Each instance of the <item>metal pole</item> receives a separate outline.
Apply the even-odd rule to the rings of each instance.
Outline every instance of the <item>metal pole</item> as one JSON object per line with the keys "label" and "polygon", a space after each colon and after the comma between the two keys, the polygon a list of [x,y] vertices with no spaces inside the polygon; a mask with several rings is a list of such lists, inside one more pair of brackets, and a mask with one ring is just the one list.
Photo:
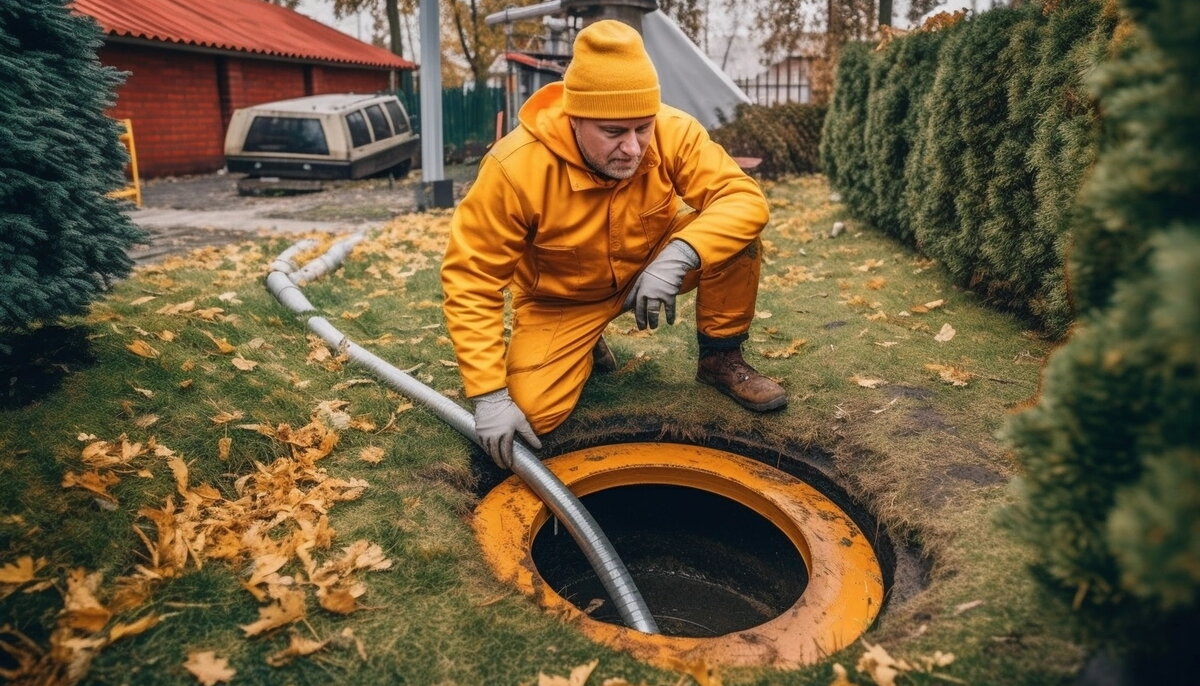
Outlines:
{"label": "metal pole", "polygon": [[423,183],[444,180],[443,139],[441,96],[442,87],[440,61],[441,63],[439,9],[438,0],[420,0],[419,17],[421,48],[420,72],[422,176]]}

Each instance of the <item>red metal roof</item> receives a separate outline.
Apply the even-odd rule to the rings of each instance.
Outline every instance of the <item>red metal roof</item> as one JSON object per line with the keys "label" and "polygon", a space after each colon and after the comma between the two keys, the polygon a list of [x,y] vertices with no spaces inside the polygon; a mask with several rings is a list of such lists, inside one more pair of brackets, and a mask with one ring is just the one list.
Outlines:
{"label": "red metal roof", "polygon": [[539,59],[527,54],[516,52],[505,52],[504,56],[507,60],[527,66],[538,70],[560,74],[565,73],[565,66],[560,63],[552,61]]}
{"label": "red metal roof", "polygon": [[382,48],[365,43],[291,10],[260,0],[74,0],[73,7],[78,12],[92,17],[111,35],[269,56],[395,69],[414,69],[416,65]]}

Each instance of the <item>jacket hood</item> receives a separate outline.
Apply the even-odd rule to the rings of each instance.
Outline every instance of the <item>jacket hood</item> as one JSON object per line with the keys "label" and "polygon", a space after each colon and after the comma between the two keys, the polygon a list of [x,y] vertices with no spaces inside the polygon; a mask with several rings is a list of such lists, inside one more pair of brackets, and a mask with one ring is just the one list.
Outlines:
{"label": "jacket hood", "polygon": [[[518,120],[524,128],[555,155],[570,165],[594,177],[594,173],[584,160],[580,151],[568,118],[563,109],[563,95],[564,85],[561,81],[548,84],[534,93],[519,110]],[[657,141],[652,141],[639,169],[639,174],[648,166],[655,166],[658,160]]]}
{"label": "jacket hood", "polygon": [[568,117],[563,110],[563,82],[555,82],[542,87],[531,96],[520,109],[519,118],[520,124],[538,140],[548,147],[553,154],[575,166],[586,169],[587,167],[578,148]]}

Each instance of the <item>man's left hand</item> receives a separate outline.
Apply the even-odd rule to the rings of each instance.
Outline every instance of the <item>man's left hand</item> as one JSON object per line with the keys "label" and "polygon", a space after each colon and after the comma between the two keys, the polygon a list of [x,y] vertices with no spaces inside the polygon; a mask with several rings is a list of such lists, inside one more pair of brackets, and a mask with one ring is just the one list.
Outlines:
{"label": "man's left hand", "polygon": [[699,267],[700,259],[692,247],[682,240],[677,239],[670,242],[636,279],[623,305],[624,310],[633,309],[638,330],[647,328],[654,329],[658,327],[660,306],[665,312],[667,324],[675,323],[675,300],[686,273]]}

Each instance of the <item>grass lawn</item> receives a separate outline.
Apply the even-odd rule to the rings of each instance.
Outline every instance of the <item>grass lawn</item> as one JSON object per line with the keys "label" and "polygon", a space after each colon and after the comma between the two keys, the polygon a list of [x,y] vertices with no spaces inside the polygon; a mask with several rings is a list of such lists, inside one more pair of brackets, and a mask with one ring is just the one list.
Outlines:
{"label": "grass lawn", "polygon": [[[16,683],[189,684],[206,683],[520,684],[599,660],[588,683],[831,684],[839,662],[853,684],[877,683],[871,672],[854,669],[868,647],[861,643],[803,670],[740,669],[688,676],[651,667],[583,638],[575,628],[493,579],[473,540],[469,517],[483,487],[499,478],[489,460],[432,415],[331,354],[263,288],[267,264],[291,243],[284,239],[207,249],[138,272],[68,327],[13,343],[24,364],[6,369],[0,437],[0,675]],[[1014,467],[994,435],[1006,416],[1032,398],[1049,343],[950,284],[937,265],[854,223],[834,238],[827,235],[845,208],[831,203],[824,177],[810,176],[766,184],[772,207],[757,316],[746,358],[789,388],[791,403],[781,414],[751,415],[695,380],[694,294],[683,297],[681,322],[653,333],[637,332],[630,314],[611,323],[607,336],[622,369],[590,380],[575,416],[545,439],[544,455],[636,435],[707,444],[720,438],[754,444],[779,462],[800,461],[820,470],[870,510],[908,555],[903,580],[865,641],[921,669],[940,651],[955,655],[950,664],[904,672],[897,683],[1066,684],[1083,659],[1059,607],[1041,597],[1024,570],[1030,555],[997,524]],[[440,309],[438,267],[450,216],[434,213],[400,217],[356,248],[340,270],[304,288],[309,299],[350,338],[452,398],[463,396]]]}

